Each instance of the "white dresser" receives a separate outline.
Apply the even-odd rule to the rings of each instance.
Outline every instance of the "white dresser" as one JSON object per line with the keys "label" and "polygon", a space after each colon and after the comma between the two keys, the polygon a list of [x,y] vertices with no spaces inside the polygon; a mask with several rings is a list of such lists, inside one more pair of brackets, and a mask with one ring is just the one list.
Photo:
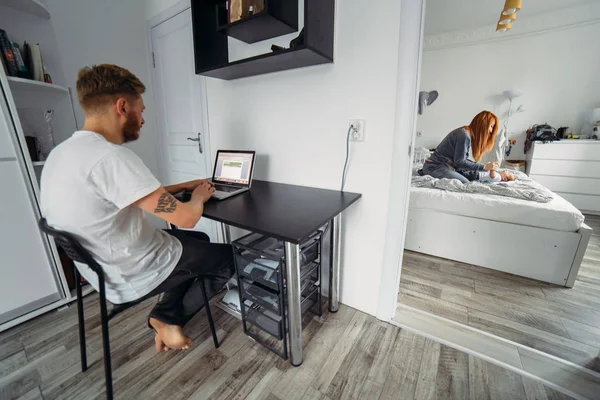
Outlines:
{"label": "white dresser", "polygon": [[567,200],[584,213],[600,215],[600,141],[588,140],[562,140],[562,141],[547,143],[535,142],[529,154],[528,170],[531,177]]}

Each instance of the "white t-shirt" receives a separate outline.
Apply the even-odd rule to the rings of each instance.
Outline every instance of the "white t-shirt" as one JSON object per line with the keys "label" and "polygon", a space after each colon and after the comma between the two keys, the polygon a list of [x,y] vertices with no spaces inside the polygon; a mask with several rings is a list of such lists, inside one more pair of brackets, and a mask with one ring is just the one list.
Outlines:
{"label": "white t-shirt", "polygon": [[[177,239],[161,230],[153,228],[145,217],[142,210],[131,204],[156,190],[161,185],[138,156],[128,148],[108,142],[102,135],[89,131],[78,131],[52,151],[44,166],[41,179],[41,210],[49,225],[57,229],[66,231],[74,235],[105,271],[106,298],[113,303],[118,304],[135,300],[149,293],[168,277],[181,257],[182,245]],[[98,277],[89,267],[78,263],[78,268],[85,279],[98,291]]]}

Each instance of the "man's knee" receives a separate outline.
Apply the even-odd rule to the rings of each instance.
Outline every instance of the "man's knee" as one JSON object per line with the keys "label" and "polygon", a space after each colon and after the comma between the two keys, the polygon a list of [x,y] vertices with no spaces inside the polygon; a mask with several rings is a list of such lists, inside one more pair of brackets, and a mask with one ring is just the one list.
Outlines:
{"label": "man's knee", "polygon": [[203,241],[210,242],[210,238],[206,233],[202,232],[197,232],[197,238]]}
{"label": "man's knee", "polygon": [[192,237],[195,239],[211,243],[210,242],[210,238],[207,234],[203,232],[193,231],[185,231],[186,236]]}

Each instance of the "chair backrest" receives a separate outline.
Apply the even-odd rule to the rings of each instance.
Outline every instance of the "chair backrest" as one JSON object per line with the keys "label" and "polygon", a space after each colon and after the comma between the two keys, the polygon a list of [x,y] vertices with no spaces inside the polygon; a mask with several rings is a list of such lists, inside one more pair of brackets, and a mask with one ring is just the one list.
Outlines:
{"label": "chair backrest", "polygon": [[101,266],[95,261],[91,255],[79,242],[73,235],[67,232],[55,229],[49,226],[45,218],[41,218],[38,224],[41,231],[53,237],[58,245],[62,247],[71,260],[87,264],[98,276],[99,280],[104,281],[104,272]]}

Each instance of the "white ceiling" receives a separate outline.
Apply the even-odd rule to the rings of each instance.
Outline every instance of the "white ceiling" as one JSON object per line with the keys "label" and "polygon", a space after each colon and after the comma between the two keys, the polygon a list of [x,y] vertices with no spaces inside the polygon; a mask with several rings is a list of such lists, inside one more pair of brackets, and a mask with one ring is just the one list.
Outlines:
{"label": "white ceiling", "polygon": [[[431,35],[466,29],[480,28],[486,26],[495,27],[505,2],[504,0],[426,0],[425,35]],[[523,0],[523,5],[517,20],[513,25],[513,30],[518,28],[518,19],[526,18],[546,13],[550,13],[561,9],[595,2],[599,0]]]}

